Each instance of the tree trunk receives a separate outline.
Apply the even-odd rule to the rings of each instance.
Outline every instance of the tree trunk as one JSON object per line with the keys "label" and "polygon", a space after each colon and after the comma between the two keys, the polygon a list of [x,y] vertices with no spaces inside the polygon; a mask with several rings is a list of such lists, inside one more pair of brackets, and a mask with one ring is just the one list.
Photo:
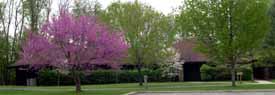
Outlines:
{"label": "tree trunk", "polygon": [[141,71],[141,64],[139,63],[137,67],[138,72],[138,76],[139,86],[143,86],[143,77]]}
{"label": "tree trunk", "polygon": [[254,80],[254,66],[252,62],[251,69],[252,67],[251,79],[253,82]]}
{"label": "tree trunk", "polygon": [[3,84],[1,85],[6,85],[7,77],[7,72],[5,66],[6,68],[6,65],[2,66],[4,67],[3,72]]}
{"label": "tree trunk", "polygon": [[75,72],[74,73],[74,77],[75,85],[76,93],[80,93],[81,91],[81,82],[79,73]]}
{"label": "tree trunk", "polygon": [[1,70],[0,73],[3,75],[0,76],[1,78],[1,85],[5,85],[4,73],[3,72],[5,71]]}
{"label": "tree trunk", "polygon": [[232,63],[231,64],[231,76],[232,86],[235,87],[236,85],[236,77],[235,79],[236,75],[235,64],[234,62]]}
{"label": "tree trunk", "polygon": [[57,85],[60,86],[60,73],[57,71],[58,76],[57,81]]}

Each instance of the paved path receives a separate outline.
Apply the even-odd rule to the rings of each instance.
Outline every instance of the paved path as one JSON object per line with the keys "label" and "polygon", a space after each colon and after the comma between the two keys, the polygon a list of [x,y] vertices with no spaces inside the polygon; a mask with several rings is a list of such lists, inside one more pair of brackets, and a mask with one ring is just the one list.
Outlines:
{"label": "paved path", "polygon": [[201,92],[191,93],[178,93],[174,92],[176,93],[147,93],[133,94],[134,95],[275,95],[275,92],[203,92],[199,93]]}
{"label": "paved path", "polygon": [[[271,82],[272,81],[260,80],[254,80],[259,84],[275,84]],[[274,95],[275,95],[275,94],[274,93]]]}

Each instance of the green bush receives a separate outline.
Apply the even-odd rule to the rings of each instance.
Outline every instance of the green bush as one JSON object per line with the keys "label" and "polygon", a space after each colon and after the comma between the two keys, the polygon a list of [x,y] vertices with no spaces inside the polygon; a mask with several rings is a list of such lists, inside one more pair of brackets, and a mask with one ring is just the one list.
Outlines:
{"label": "green bush", "polygon": [[242,79],[245,80],[251,80],[252,79],[253,69],[251,65],[249,64],[250,65],[245,65],[239,66],[241,67],[237,69],[237,72],[243,72],[243,74]]}
{"label": "green bush", "polygon": [[215,73],[216,71],[216,75],[214,79],[215,80],[231,80],[231,74],[230,70],[227,66],[223,65],[219,65],[219,66],[214,67]]}
{"label": "green bush", "polygon": [[[224,65],[212,66],[204,64],[200,69],[201,75],[201,79],[205,81],[209,81],[226,80],[230,80],[231,78],[231,76],[230,69]],[[249,65],[243,65],[236,69],[236,72],[243,72],[243,75],[242,80],[251,80],[252,70],[251,66]]]}
{"label": "green bush", "polygon": [[112,83],[116,83],[117,81],[117,73],[114,71],[110,72],[112,71],[105,71],[101,70],[103,71],[95,71],[93,72],[89,75],[85,77],[84,85],[85,84],[97,84]]}
{"label": "green bush", "polygon": [[[116,70],[118,71],[110,70],[96,70],[98,71],[93,71],[90,75],[84,76],[84,74],[81,78],[82,84],[100,84],[119,83],[131,83],[138,82],[138,72],[135,70]],[[69,76],[71,75],[66,75],[60,74],[53,70],[43,70],[39,72],[38,77],[38,84],[41,85],[57,85],[58,83],[58,77],[59,75],[60,85],[73,85],[74,83],[73,79]],[[166,77],[162,77],[162,71],[160,70],[142,70],[142,74],[148,76],[148,81],[151,82],[159,82],[170,81],[171,79]]]}
{"label": "green bush", "polygon": [[120,71],[118,75],[120,75],[118,77],[119,83],[125,83],[138,82],[138,72],[135,70],[130,70],[126,71]]}
{"label": "green bush", "polygon": [[200,69],[201,75],[201,79],[204,80],[208,81],[209,80],[213,80],[214,78],[215,73],[214,68],[204,64],[205,65],[202,65]]}
{"label": "green bush", "polygon": [[55,71],[51,70],[48,70],[44,69],[46,70],[41,70],[38,75],[38,84],[41,85],[56,85],[57,83],[57,77],[58,79],[57,74]]}
{"label": "green bush", "polygon": [[[98,84],[115,83],[129,83],[138,82],[138,72],[135,70],[123,70],[119,71],[105,70],[98,70],[100,71],[95,71],[90,75],[85,77],[86,83],[89,84]],[[164,77],[161,77],[162,72],[159,70],[143,70],[142,73],[142,75],[147,75],[148,77],[148,81],[154,82],[169,81],[169,79]]]}
{"label": "green bush", "polygon": [[73,85],[74,83],[73,79],[69,76],[71,75],[66,75],[56,72],[58,71],[48,69],[44,69],[40,71],[39,70],[38,77],[38,85],[59,85],[57,84],[64,85]]}

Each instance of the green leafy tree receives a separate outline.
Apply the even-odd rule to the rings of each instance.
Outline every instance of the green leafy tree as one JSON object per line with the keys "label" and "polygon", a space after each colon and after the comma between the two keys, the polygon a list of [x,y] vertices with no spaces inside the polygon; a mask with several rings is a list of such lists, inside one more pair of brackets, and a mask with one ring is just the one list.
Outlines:
{"label": "green leafy tree", "polygon": [[1,84],[8,84],[13,77],[11,77],[15,74],[12,71],[7,68],[10,64],[14,63],[17,57],[17,52],[18,38],[19,38],[21,33],[22,33],[23,24],[23,20],[24,16],[22,16],[21,12],[22,6],[22,2],[20,1],[10,0],[6,0],[4,1],[0,1],[0,74]]}
{"label": "green leafy tree", "polygon": [[29,28],[33,31],[37,31],[38,27],[42,20],[46,20],[46,15],[49,16],[51,0],[3,0],[1,1],[0,2],[0,41],[0,72],[1,84],[8,84],[12,79],[14,75],[13,71],[8,69],[7,67],[11,64],[15,63],[15,62],[18,58],[18,52],[20,48],[20,43],[23,38],[24,30],[23,28],[25,27]]}
{"label": "green leafy tree", "polygon": [[269,5],[269,0],[185,0],[184,6],[181,7],[181,11],[176,20],[182,31],[181,34],[190,34],[197,39],[200,43],[200,50],[208,54],[211,61],[218,61],[223,63],[229,66],[231,71],[232,86],[236,86],[235,81],[236,72],[237,64],[244,59],[248,58],[251,54],[255,53],[255,49],[258,48],[264,37],[266,33],[269,29],[269,19],[267,13]]}
{"label": "green leafy tree", "polygon": [[258,64],[256,65],[266,66],[264,67],[274,66],[275,61],[274,56],[275,58],[275,39],[274,41],[275,37],[275,3],[274,0],[269,10],[269,13],[271,21],[271,28],[269,32],[267,34],[265,38],[264,42],[262,46],[262,49],[259,55],[260,55],[261,62],[259,63],[265,63],[263,64]]}
{"label": "green leafy tree", "polygon": [[13,70],[9,70],[7,67],[14,63],[18,58],[18,52],[20,48],[20,43],[24,35],[24,29],[22,28],[26,27],[29,28],[29,26],[32,31],[37,31],[37,30],[42,19],[46,20],[46,15],[49,16],[51,0],[4,0],[0,1],[0,74],[1,84],[9,84],[10,81],[14,78],[14,74]]}
{"label": "green leafy tree", "polygon": [[139,74],[139,84],[141,85],[143,84],[142,80],[143,80],[141,72],[142,67],[148,66],[150,64],[164,63],[167,59],[168,56],[173,55],[169,49],[171,46],[174,38],[175,32],[173,32],[173,16],[166,16],[154,10],[149,6],[142,4],[136,1],[132,3],[130,2],[126,3],[116,2],[112,3],[100,16],[102,20],[109,24],[113,27],[121,31],[125,32],[126,39],[130,47],[129,50],[129,58],[128,63],[134,63],[137,67]]}
{"label": "green leafy tree", "polygon": [[74,15],[80,16],[82,15],[91,16],[95,16],[100,14],[101,11],[102,13],[101,4],[96,0],[91,0],[93,1],[85,0],[76,0],[74,3],[73,10],[72,8]]}
{"label": "green leafy tree", "polygon": [[265,79],[269,79],[270,78],[269,69],[271,67],[275,66],[275,58],[274,60],[275,54],[275,42],[274,38],[275,32],[275,2],[273,1],[271,6],[269,10],[269,14],[271,21],[271,28],[269,32],[267,34],[261,48],[259,50],[257,56],[259,61],[252,65],[255,67],[264,67],[264,72],[263,74]]}
{"label": "green leafy tree", "polygon": [[50,14],[51,10],[51,8],[52,0],[22,0],[23,4],[23,10],[24,14],[23,14],[26,18],[27,21],[25,22],[29,25],[29,29],[33,32],[37,32],[39,28],[43,21],[49,19]]}

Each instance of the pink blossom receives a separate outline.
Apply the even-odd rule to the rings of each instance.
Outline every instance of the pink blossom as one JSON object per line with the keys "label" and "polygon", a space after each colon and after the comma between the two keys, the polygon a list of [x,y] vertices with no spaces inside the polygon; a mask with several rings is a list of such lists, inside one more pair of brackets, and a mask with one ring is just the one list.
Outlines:
{"label": "pink blossom", "polygon": [[103,24],[96,19],[96,17],[91,17],[85,16],[75,17],[71,14],[66,11],[61,11],[59,16],[54,17],[43,25],[40,32],[36,33],[30,32],[28,36],[26,41],[22,47],[23,50],[20,54],[21,59],[16,64],[30,64],[34,66],[37,65],[50,65],[58,68],[62,68],[71,69],[75,67],[82,70],[87,69],[87,64],[110,64],[111,66],[115,66],[115,63],[119,63],[127,56],[127,52],[128,46],[125,40],[123,32],[113,31]]}

